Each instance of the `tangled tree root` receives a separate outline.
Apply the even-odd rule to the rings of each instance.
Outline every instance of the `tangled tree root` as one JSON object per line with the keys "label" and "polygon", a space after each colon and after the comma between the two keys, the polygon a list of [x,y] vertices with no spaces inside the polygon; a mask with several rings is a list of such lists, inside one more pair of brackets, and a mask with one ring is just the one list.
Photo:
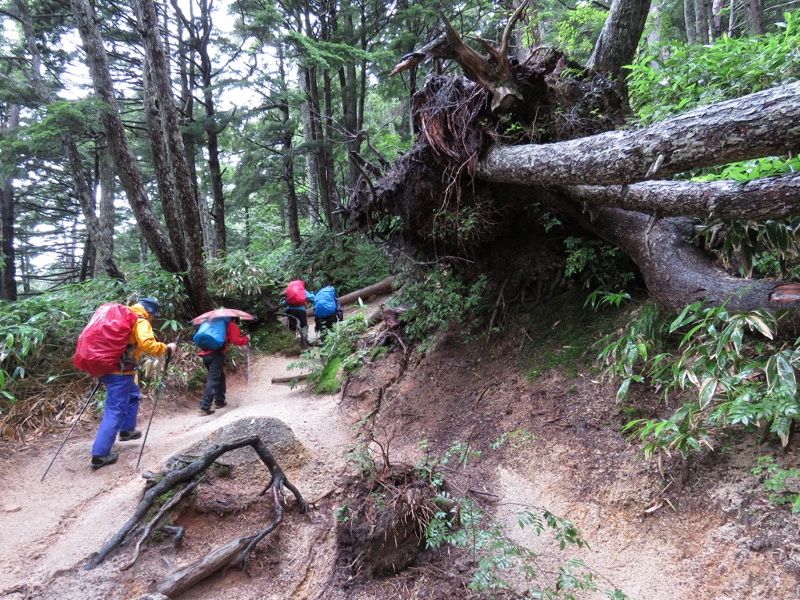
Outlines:
{"label": "tangled tree root", "polygon": [[[262,494],[272,487],[276,518],[269,526],[253,535],[236,539],[216,549],[196,562],[173,573],[156,588],[158,592],[167,596],[177,595],[226,566],[232,565],[244,567],[250,553],[264,537],[278,528],[283,521],[284,509],[284,486],[293,493],[302,511],[307,511],[307,504],[297,489],[289,481],[268,449],[256,434],[221,444],[212,445],[199,458],[179,468],[167,471],[160,480],[152,478],[148,481],[151,485],[132,516],[120,530],[89,562],[85,568],[90,570],[102,563],[115,549],[124,544],[137,525],[149,512],[158,498],[181,484],[188,484],[175,497],[181,496],[196,485],[195,478],[202,474],[224,453],[251,445],[268,469],[271,477]],[[122,569],[127,569],[137,560],[141,545],[167,511],[166,505],[143,529],[142,539],[137,543],[135,555]],[[176,504],[172,501],[169,506]]]}
{"label": "tangled tree root", "polygon": [[424,551],[426,529],[431,520],[441,508],[437,504],[438,490],[429,479],[422,479],[418,470],[407,465],[377,469],[367,481],[360,477],[351,481],[348,487],[350,497],[342,507],[338,515],[337,536],[338,551],[337,562],[348,569],[353,577],[362,576],[373,577],[396,574],[417,563],[420,553]]}

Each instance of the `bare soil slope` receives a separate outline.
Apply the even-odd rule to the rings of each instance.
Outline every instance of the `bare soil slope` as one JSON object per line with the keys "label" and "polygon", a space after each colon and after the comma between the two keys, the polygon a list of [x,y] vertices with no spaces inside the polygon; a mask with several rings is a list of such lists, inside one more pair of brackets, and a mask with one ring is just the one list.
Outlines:
{"label": "bare soil slope", "polygon": [[[572,379],[553,369],[532,383],[524,375],[517,357],[520,342],[464,345],[452,335],[426,354],[397,352],[362,371],[341,396],[316,396],[304,390],[270,384],[272,377],[287,374],[288,358],[260,357],[253,361],[249,384],[243,371],[229,377],[229,407],[208,418],[197,417],[193,401],[169,385],[162,393],[139,471],[135,467],[140,442],[122,443],[119,464],[95,471],[88,469],[89,449],[98,422],[90,418],[79,425],[43,483],[39,481],[64,433],[20,447],[4,447],[0,464],[3,490],[0,517],[0,597],[12,599],[133,599],[146,593],[170,571],[241,535],[255,533],[275,518],[270,496],[259,494],[269,478],[233,468],[229,476],[212,474],[195,499],[175,516],[172,523],[186,527],[184,543],[176,549],[167,538],[145,546],[137,564],[123,571],[133,552],[127,545],[91,572],[83,569],[87,559],[112,537],[131,515],[144,489],[140,471],[154,470],[168,458],[236,420],[267,416],[282,420],[293,432],[303,449],[276,453],[277,461],[312,506],[308,514],[300,514],[291,497],[283,526],[262,542],[246,573],[233,568],[210,577],[182,596],[195,599],[386,598],[468,598],[468,583],[477,563],[468,552],[443,550],[421,554],[416,566],[396,576],[371,578],[337,562],[335,509],[350,500],[345,455],[355,436],[353,425],[367,419],[377,439],[388,442],[391,462],[419,463],[423,456],[419,441],[427,440],[430,456],[441,456],[457,442],[477,452],[463,466],[452,462],[445,471],[455,495],[472,496],[515,540],[540,552],[537,568],[546,584],[554,584],[553,571],[569,558],[579,557],[597,574],[601,586],[617,586],[635,600],[768,599],[800,597],[800,546],[797,542],[798,518],[768,502],[759,480],[750,473],[747,459],[778,449],[733,440],[728,448],[676,472],[674,466],[641,462],[636,448],[623,439],[613,387],[599,383],[584,368]],[[515,526],[515,512],[532,505],[572,519],[590,547],[559,553],[556,543]],[[512,588],[493,597],[520,597],[523,581],[512,573],[499,574]],[[151,406],[144,404],[139,423],[145,426]],[[587,593],[580,598],[600,598],[600,594]]]}

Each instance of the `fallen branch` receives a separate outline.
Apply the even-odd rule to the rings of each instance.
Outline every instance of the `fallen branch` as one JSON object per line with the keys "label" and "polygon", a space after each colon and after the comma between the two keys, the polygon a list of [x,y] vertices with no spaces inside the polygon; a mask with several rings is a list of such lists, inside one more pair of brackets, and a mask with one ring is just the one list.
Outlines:
{"label": "fallen branch", "polygon": [[308,378],[309,374],[297,374],[299,375],[287,376],[274,377],[270,380],[272,384],[290,384],[293,382],[297,382],[302,381]]}

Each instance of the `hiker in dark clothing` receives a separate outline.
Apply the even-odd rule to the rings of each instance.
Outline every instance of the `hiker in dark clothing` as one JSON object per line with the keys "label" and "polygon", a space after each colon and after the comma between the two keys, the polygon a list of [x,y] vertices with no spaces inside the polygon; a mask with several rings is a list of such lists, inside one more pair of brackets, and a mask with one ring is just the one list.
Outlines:
{"label": "hiker in dark clothing", "polygon": [[232,318],[227,326],[225,342],[220,349],[213,350],[209,349],[201,350],[199,354],[208,373],[207,383],[198,411],[201,416],[210,415],[216,411],[211,407],[212,400],[215,408],[221,408],[226,406],[226,379],[224,367],[227,350],[230,344],[238,346],[246,346],[250,341],[250,335],[243,335],[238,326],[239,318]]}
{"label": "hiker in dark clothing", "polygon": [[106,403],[102,420],[92,447],[91,468],[96,469],[117,462],[118,453],[110,451],[119,433],[119,440],[124,442],[141,438],[142,432],[135,429],[137,421],[140,396],[140,390],[135,379],[139,358],[143,352],[159,357],[169,351],[174,355],[178,352],[176,343],[164,344],[155,339],[151,322],[154,317],[158,316],[159,304],[154,298],[144,298],[129,308],[139,316],[128,338],[128,346],[120,362],[121,369],[99,378],[106,385]]}
{"label": "hiker in dark clothing", "polygon": [[288,326],[291,331],[295,331],[299,329],[303,339],[307,339],[308,326],[307,317],[307,302],[315,300],[314,294],[307,291],[302,280],[291,281],[283,293],[282,305],[288,317]]}
{"label": "hiker in dark clothing", "polygon": [[315,324],[315,330],[317,337],[322,338],[325,331],[332,328],[335,323],[343,320],[343,311],[336,292],[334,286],[326,286],[318,291],[315,295],[315,304],[314,308]]}

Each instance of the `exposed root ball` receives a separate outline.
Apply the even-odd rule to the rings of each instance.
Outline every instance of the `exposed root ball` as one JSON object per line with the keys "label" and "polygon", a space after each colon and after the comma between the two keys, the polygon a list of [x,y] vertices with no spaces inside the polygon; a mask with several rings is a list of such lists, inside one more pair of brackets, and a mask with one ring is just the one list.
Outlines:
{"label": "exposed root ball", "polygon": [[429,481],[420,479],[417,470],[406,465],[392,468],[392,472],[377,474],[372,480],[354,479],[348,487],[349,498],[339,509],[337,526],[338,564],[349,569],[352,575],[373,577],[394,574],[416,564],[419,555],[424,549],[425,529],[437,510],[435,503],[436,491]]}

